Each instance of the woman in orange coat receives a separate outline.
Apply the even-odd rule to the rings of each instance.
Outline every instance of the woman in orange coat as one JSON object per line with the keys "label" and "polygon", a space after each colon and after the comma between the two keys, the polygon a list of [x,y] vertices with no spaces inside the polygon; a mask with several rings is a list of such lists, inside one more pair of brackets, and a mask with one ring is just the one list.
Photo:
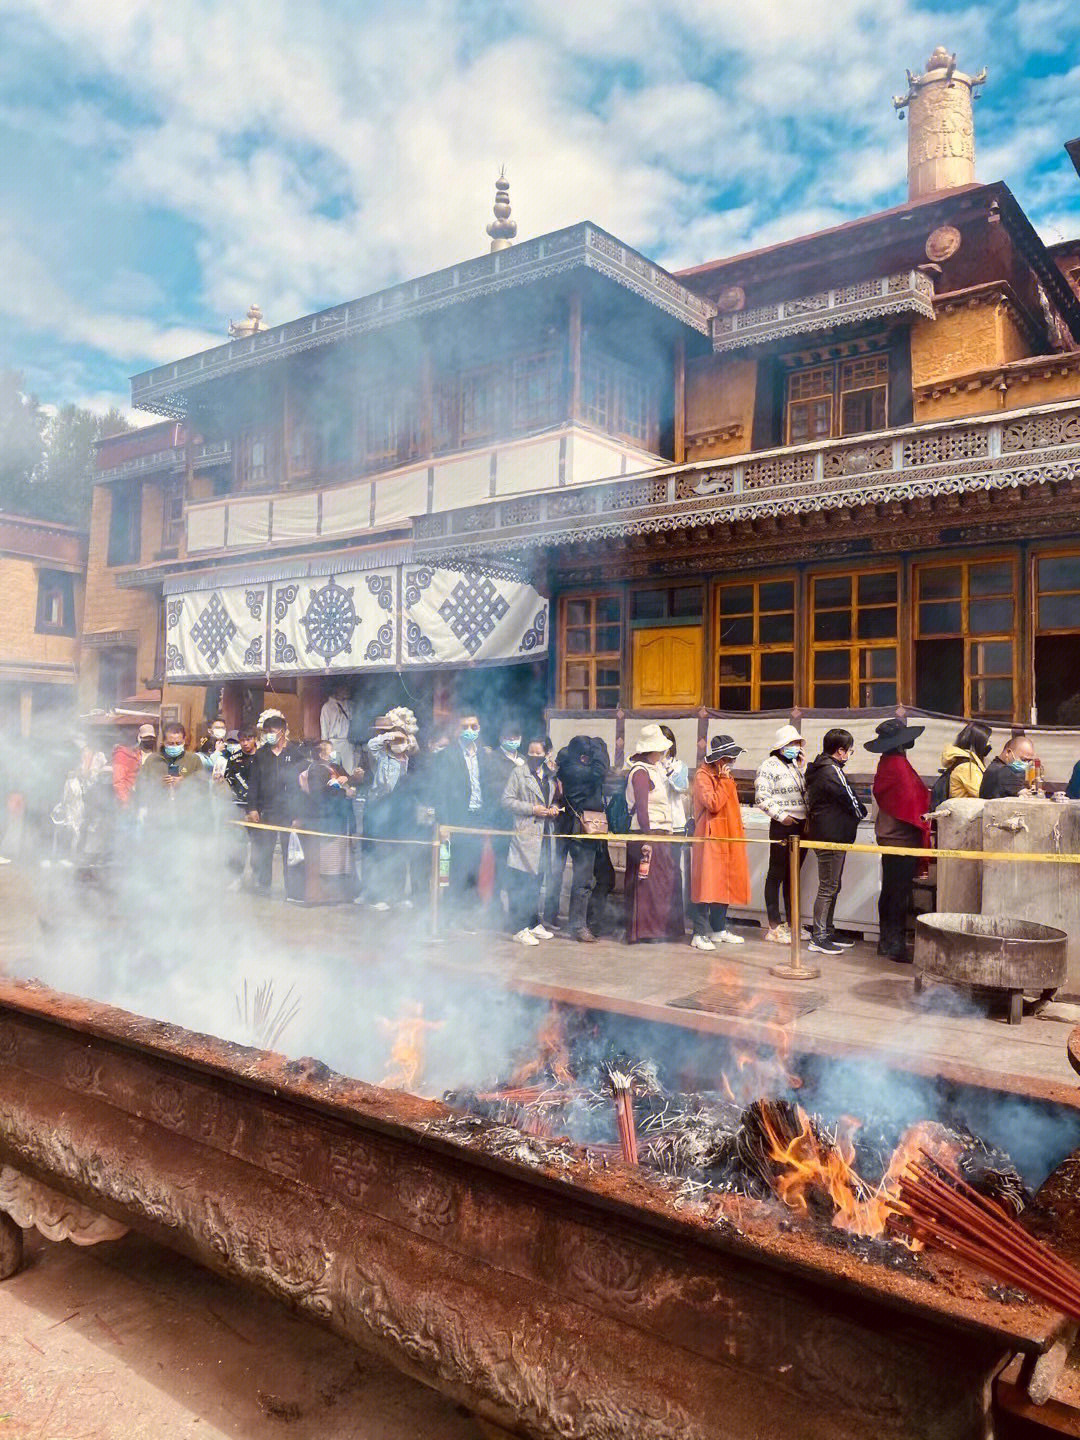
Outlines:
{"label": "woman in orange coat", "polygon": [[716,943],[743,944],[743,937],[727,928],[727,910],[730,905],[748,905],[750,897],[749,873],[745,844],[737,843],[744,834],[737,790],[729,768],[741,749],[729,735],[715,736],[694,778],[693,795],[696,840],[705,842],[692,845],[691,887],[693,935],[692,948],[713,951]]}

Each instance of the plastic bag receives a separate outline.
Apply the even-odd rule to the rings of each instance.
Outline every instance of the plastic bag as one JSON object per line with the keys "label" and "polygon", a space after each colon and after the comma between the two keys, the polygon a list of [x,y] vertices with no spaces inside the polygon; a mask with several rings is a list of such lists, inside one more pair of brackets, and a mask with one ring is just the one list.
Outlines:
{"label": "plastic bag", "polygon": [[291,833],[289,839],[287,851],[287,861],[288,865],[295,865],[303,862],[305,857],[302,845],[299,837],[296,833]]}

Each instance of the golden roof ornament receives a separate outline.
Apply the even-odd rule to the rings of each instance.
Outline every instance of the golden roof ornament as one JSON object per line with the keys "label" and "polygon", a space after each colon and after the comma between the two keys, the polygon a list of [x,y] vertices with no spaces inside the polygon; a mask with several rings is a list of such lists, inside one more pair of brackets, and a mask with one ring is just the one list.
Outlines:
{"label": "golden roof ornament", "polygon": [[972,103],[987,77],[986,68],[971,76],[957,69],[956,54],[939,45],[932,51],[922,75],[907,71],[907,93],[892,100],[900,118],[908,117],[908,200],[913,201],[928,195],[974,183],[974,137]]}
{"label": "golden roof ornament", "polygon": [[249,307],[244,319],[239,322],[235,322],[230,319],[228,323],[228,334],[231,339],[244,338],[269,327],[263,322],[263,312],[257,304],[253,303]]}
{"label": "golden roof ornament", "polygon": [[495,199],[493,207],[495,219],[487,225],[486,232],[491,239],[490,250],[493,253],[510,247],[517,234],[517,224],[511,217],[511,208],[509,195],[510,185],[505,176],[505,167],[501,168],[499,177],[495,183]]}

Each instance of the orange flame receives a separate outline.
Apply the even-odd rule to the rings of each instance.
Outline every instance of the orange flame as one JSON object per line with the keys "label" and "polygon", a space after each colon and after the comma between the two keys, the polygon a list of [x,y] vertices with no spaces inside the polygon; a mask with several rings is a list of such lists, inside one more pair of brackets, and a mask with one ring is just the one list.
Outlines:
{"label": "orange flame", "polygon": [[567,1085],[573,1083],[574,1077],[569,1065],[569,1050],[564,1031],[563,1018],[557,1007],[552,1006],[537,1035],[537,1055],[524,1063],[512,1074],[511,1086],[520,1086],[547,1070],[557,1083]]}
{"label": "orange flame", "polygon": [[789,1065],[793,1042],[793,1025],[776,1019],[776,998],[768,993],[744,992],[741,972],[731,964],[715,963],[710,970],[709,986],[738,1016],[756,1023],[764,1034],[757,1054],[749,1050],[736,1055],[736,1075],[721,1074],[721,1089],[727,1098],[744,1105],[763,1095],[773,1094],[782,1089],[801,1089],[802,1079],[792,1072]]}
{"label": "orange flame", "polygon": [[407,1014],[397,1021],[381,1020],[382,1029],[393,1036],[390,1053],[391,1067],[381,1082],[382,1087],[413,1091],[423,1070],[426,1032],[441,1029],[444,1023],[424,1020],[420,1003],[414,1003]]}

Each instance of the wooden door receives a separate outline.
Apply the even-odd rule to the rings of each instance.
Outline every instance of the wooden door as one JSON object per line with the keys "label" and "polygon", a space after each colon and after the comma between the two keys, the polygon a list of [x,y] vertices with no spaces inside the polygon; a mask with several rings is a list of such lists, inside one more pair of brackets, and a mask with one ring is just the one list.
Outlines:
{"label": "wooden door", "polygon": [[703,626],[691,625],[634,629],[632,643],[632,708],[678,707],[683,708],[698,706],[702,701]]}

